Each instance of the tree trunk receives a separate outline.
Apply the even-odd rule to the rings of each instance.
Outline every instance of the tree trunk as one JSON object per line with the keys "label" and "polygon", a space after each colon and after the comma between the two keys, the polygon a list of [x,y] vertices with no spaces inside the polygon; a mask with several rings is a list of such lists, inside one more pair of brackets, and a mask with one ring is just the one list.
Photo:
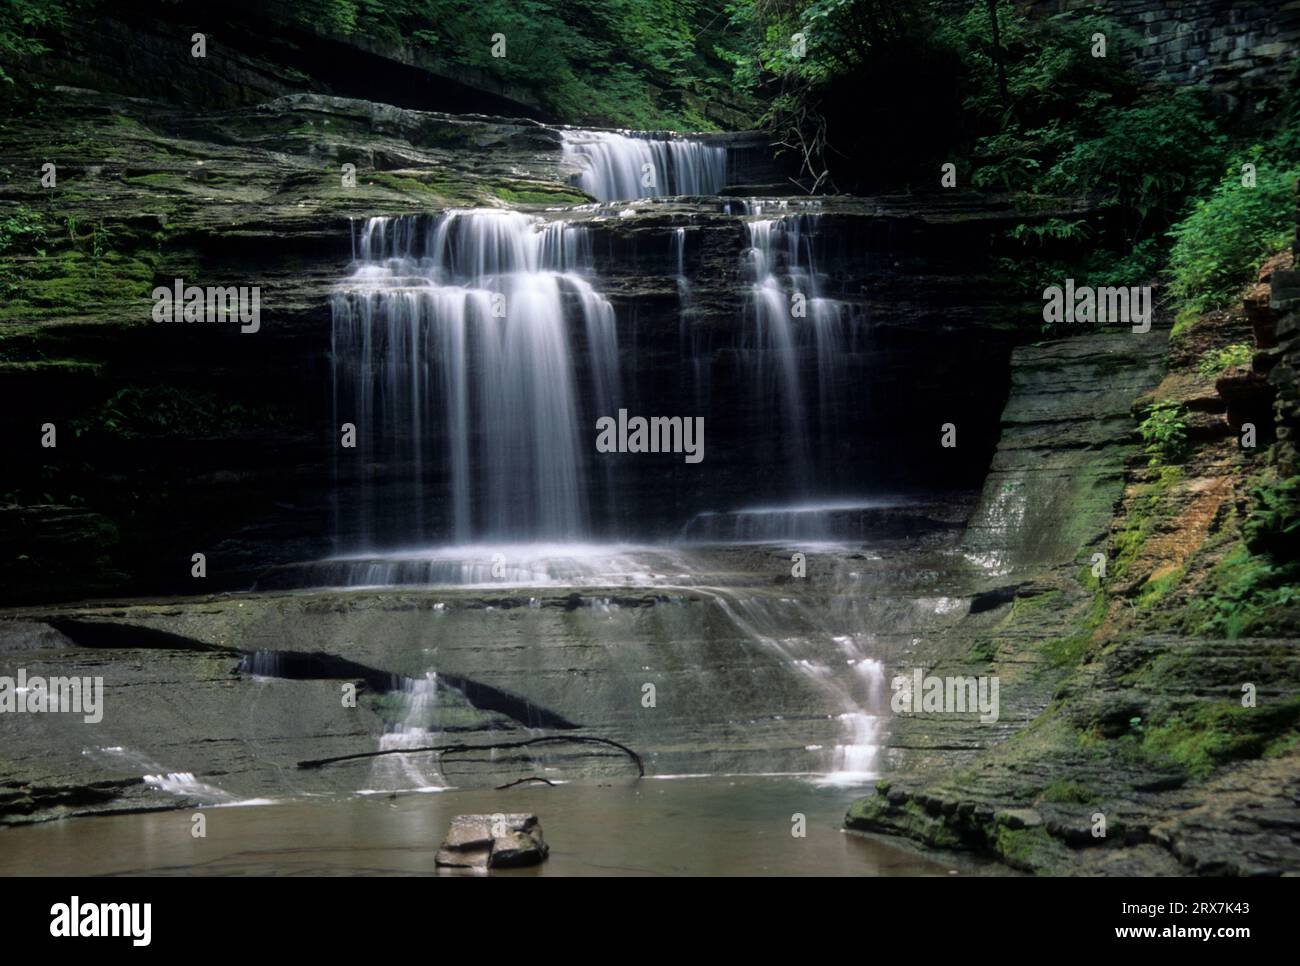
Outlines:
{"label": "tree trunk", "polygon": [[999,95],[1003,110],[1004,123],[1010,108],[1003,54],[1000,42],[1000,32],[997,8],[997,0],[986,0],[991,24],[992,40],[992,56],[994,61]]}

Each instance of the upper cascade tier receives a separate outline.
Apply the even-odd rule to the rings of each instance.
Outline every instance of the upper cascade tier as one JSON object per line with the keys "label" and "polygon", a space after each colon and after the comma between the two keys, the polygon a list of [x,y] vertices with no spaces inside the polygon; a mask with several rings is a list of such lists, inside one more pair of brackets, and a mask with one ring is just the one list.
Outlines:
{"label": "upper cascade tier", "polygon": [[727,154],[726,147],[688,139],[660,139],[606,131],[573,130],[563,132],[565,155],[576,160],[582,169],[574,182],[599,201],[631,200],[641,198],[684,195],[710,195],[719,193],[726,182]]}

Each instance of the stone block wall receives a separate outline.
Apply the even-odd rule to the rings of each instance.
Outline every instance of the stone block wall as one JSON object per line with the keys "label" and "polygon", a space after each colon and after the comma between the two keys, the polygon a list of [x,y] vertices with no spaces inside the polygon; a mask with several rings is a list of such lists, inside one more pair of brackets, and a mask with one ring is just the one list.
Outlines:
{"label": "stone block wall", "polygon": [[[1300,270],[1275,272],[1272,279],[1272,307],[1276,314],[1275,347],[1270,350],[1272,364],[1267,377],[1277,393],[1274,404],[1277,444],[1276,454],[1280,471],[1285,476],[1300,474]],[[1300,194],[1297,198],[1297,239],[1294,249],[1300,265]]]}
{"label": "stone block wall", "polygon": [[1094,13],[1106,16],[1137,33],[1145,43],[1136,53],[1136,66],[1146,76],[1178,84],[1204,84],[1221,96],[1225,111],[1247,115],[1266,112],[1266,96],[1287,84],[1293,76],[1296,58],[1300,56],[1300,0],[1103,0],[1089,3],[1078,0],[1032,0],[1019,6],[1034,15],[1048,16],[1063,12]]}

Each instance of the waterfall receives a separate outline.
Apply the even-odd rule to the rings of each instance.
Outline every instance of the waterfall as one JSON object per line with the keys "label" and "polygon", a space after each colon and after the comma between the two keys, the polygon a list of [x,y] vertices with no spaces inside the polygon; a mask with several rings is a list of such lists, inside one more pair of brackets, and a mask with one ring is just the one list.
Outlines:
{"label": "waterfall", "polygon": [[[834,410],[845,382],[845,358],[848,350],[844,304],[821,295],[821,280],[816,268],[814,243],[820,215],[804,213],[774,218],[757,218],[747,222],[750,246],[747,252],[751,277],[750,303],[754,326],[747,367],[752,382],[755,410],[775,417],[783,429],[783,451],[781,455],[788,480],[799,494],[808,494],[811,487],[812,454],[808,408],[813,401],[806,396],[802,360],[810,354],[816,358],[816,408],[821,450],[833,447],[836,423]],[[769,412],[772,399],[780,412]]]}
{"label": "waterfall", "polygon": [[[203,805],[226,805],[239,803],[235,796],[219,788],[199,780],[191,771],[169,771],[157,761],[138,751],[120,746],[96,746],[82,750],[82,754],[93,760],[111,762],[111,767],[142,771],[141,781],[146,786],[171,795],[192,799]],[[242,804],[259,804],[261,800],[250,800]]]}
{"label": "waterfall", "polygon": [[[438,705],[438,684],[436,672],[429,671],[419,679],[404,678],[398,698],[400,704],[398,721],[388,726],[379,740],[378,751],[388,751],[425,747],[435,744],[439,733],[433,727]],[[401,754],[378,757],[372,764],[369,793],[380,791],[413,790],[430,791],[447,787],[441,777],[435,756],[424,753],[413,758]]]}
{"label": "waterfall", "polygon": [[875,776],[879,752],[881,716],[888,704],[883,663],[864,654],[857,634],[831,634],[831,640],[855,673],[849,676],[839,675],[825,661],[825,651],[812,650],[825,631],[804,635],[789,635],[785,605],[802,606],[793,601],[783,601],[775,611],[771,602],[702,588],[696,592],[710,595],[733,624],[749,638],[776,656],[811,688],[822,693],[843,710],[837,716],[842,738],[826,758],[819,782],[827,784],[859,785]]}
{"label": "waterfall", "polygon": [[[350,498],[336,485],[336,533],[351,535],[351,548],[370,549],[399,542],[409,544],[449,538],[458,542],[487,537],[573,538],[585,532],[588,516],[578,403],[581,377],[590,380],[591,397],[602,413],[615,412],[620,392],[617,337],[612,306],[590,283],[590,240],[584,228],[504,210],[453,210],[436,217],[369,218],[354,241],[355,270],[332,296],[335,424],[354,423],[362,465],[388,468],[382,493],[363,469]],[[589,362],[576,366],[571,340],[575,326],[584,332]],[[339,448],[334,459],[340,480],[347,458]],[[440,452],[431,449],[433,439],[444,440]]]}
{"label": "waterfall", "polygon": [[656,139],[606,131],[573,130],[562,132],[564,154],[577,162],[581,169],[574,182],[600,201],[626,200],[660,196],[717,194],[726,183],[726,147],[685,139]]}
{"label": "waterfall", "polygon": [[673,252],[676,268],[676,277],[680,300],[684,309],[689,299],[689,281],[685,273],[685,252],[686,230],[682,227],[676,227],[673,232]]}

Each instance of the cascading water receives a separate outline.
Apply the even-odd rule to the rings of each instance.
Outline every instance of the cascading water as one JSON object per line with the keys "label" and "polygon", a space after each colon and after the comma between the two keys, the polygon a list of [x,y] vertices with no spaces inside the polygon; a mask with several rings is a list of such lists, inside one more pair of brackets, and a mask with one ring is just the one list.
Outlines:
{"label": "cascading water", "polygon": [[[836,408],[844,382],[844,360],[849,348],[845,305],[821,294],[821,281],[816,268],[814,243],[820,215],[803,213],[775,218],[757,218],[746,222],[751,246],[746,254],[751,268],[751,309],[754,325],[749,352],[743,357],[750,375],[755,412],[769,413],[768,400],[776,400],[784,447],[782,458],[787,478],[796,494],[807,495],[811,489],[812,445],[809,406],[816,406],[819,447],[828,449],[834,446]],[[814,400],[805,394],[803,360],[811,355],[816,361]]]}
{"label": "cascading water", "polygon": [[[433,728],[433,719],[437,709],[438,682],[436,673],[431,671],[422,678],[403,680],[401,691],[396,693],[400,704],[398,720],[387,727],[379,742],[378,751],[391,751],[431,746],[437,733]],[[400,754],[378,757],[373,764],[370,781],[372,791],[414,790],[423,791],[438,790],[447,787],[437,770],[436,760],[427,752],[412,757]]]}
{"label": "cascading water", "polygon": [[[336,552],[371,558],[346,583],[382,584],[400,568],[408,581],[420,568],[377,558],[381,554],[449,544],[571,542],[591,539],[590,511],[599,507],[604,521],[636,519],[636,508],[615,505],[620,486],[614,459],[594,459],[582,427],[618,410],[623,392],[614,308],[596,289],[589,228],[496,209],[454,210],[437,217],[370,218],[354,231],[354,269],[332,297],[335,423],[356,425],[356,452],[334,449]],[[842,450],[848,355],[857,350],[858,327],[844,303],[824,295],[824,278],[817,265],[822,216],[816,211],[787,212],[785,203],[727,199],[723,208],[739,207],[750,243],[743,255],[750,274],[745,325],[735,347],[748,431],[769,448],[760,456],[780,468],[767,485],[772,508],[730,512],[701,506],[685,534],[693,539],[833,539],[853,510],[812,455]],[[711,359],[718,348],[714,329],[694,326],[686,250],[695,232],[679,226],[667,238],[679,292],[679,396],[706,417],[713,413]],[[778,217],[762,217],[766,204]]]}
{"label": "cascading water", "polygon": [[[787,637],[781,636],[793,615],[808,621],[807,607],[793,600],[770,601],[718,591],[711,593],[720,610],[749,638],[780,657],[783,663],[840,708],[841,741],[827,754],[821,781],[830,784],[858,784],[874,777],[877,763],[881,712],[885,706],[884,664],[865,655],[855,634],[834,634],[828,627]],[[825,642],[817,640],[827,635],[853,673],[846,677],[826,662]],[[819,657],[803,657],[806,652]],[[814,627],[821,623],[813,618]]]}
{"label": "cascading water", "polygon": [[[356,425],[358,458],[336,454],[336,525],[344,555],[326,564],[345,569],[343,584],[527,584],[697,586],[689,562],[663,567],[663,550],[575,546],[589,535],[593,508],[619,491],[609,462],[596,466],[587,434],[595,416],[616,413],[623,396],[619,341],[612,304],[596,290],[590,229],[509,210],[454,210],[437,217],[372,218],[356,228],[353,271],[333,296],[333,355],[336,422]],[[740,204],[748,238],[744,326],[735,343],[739,388],[756,436],[778,439],[785,478],[775,483],[790,502],[724,521],[702,514],[686,535],[726,540],[834,538],[847,507],[816,501],[814,453],[832,445],[855,326],[846,305],[826,295],[817,260],[821,223],[817,212],[778,212],[765,217],[758,202]],[[874,770],[881,667],[853,646],[845,661],[858,670],[846,679],[824,656],[840,639],[800,607],[788,614],[720,589],[708,590],[744,636],[763,646],[834,708],[841,738],[824,752],[822,771],[853,782]],[[725,150],[698,144],[569,132],[565,150],[584,159],[583,186],[601,199],[718,190],[725,176]],[[702,258],[693,229],[674,227],[667,241],[678,294],[682,395],[699,413],[709,413],[713,330],[694,331],[688,258]],[[380,751],[398,751],[434,743],[436,673],[404,690],[398,715],[379,739]],[[378,759],[369,780],[375,790],[445,788],[446,783],[426,757],[398,755]],[[787,617],[802,625],[794,634],[784,627]]]}
{"label": "cascading water", "polygon": [[[100,746],[84,750],[82,754],[90,758],[110,761],[143,772],[141,779],[144,785],[164,793],[193,800],[204,805],[227,805],[239,803],[236,797],[221,789],[197,779],[191,771],[168,771],[156,761],[137,751],[119,746]],[[261,800],[250,800],[242,804],[258,804]]]}
{"label": "cascading water", "polygon": [[582,169],[574,182],[599,201],[629,200],[660,196],[717,194],[726,183],[726,147],[685,139],[656,139],[606,131],[573,130],[563,132],[563,148],[565,155],[575,160]]}
{"label": "cascading water", "polygon": [[[569,339],[575,323],[583,327],[589,358],[580,369],[591,382],[590,396],[603,414],[616,410],[620,391],[617,338],[612,307],[589,282],[590,242],[584,229],[559,221],[548,223],[515,211],[457,210],[436,217],[369,218],[355,242],[355,270],[332,297],[335,422],[357,426],[357,448],[368,463],[404,467],[405,483],[391,482],[379,493],[363,475],[355,498],[337,500],[336,527],[342,549],[368,550],[383,546],[491,538],[572,538],[586,531],[588,509],[578,407],[580,378]],[[430,453],[428,440],[436,435],[446,438],[445,452]]]}

